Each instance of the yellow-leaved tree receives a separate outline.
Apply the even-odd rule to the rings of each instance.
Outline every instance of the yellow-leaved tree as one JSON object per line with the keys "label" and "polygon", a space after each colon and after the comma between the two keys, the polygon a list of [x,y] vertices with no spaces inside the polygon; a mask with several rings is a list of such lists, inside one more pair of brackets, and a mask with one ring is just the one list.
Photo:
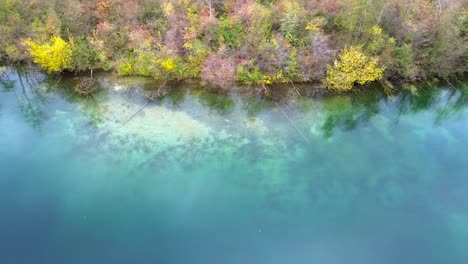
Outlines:
{"label": "yellow-leaved tree", "polygon": [[354,47],[345,48],[339,57],[339,60],[335,60],[333,66],[328,66],[326,79],[324,80],[328,88],[345,91],[351,90],[354,84],[357,83],[363,85],[382,78],[384,68],[379,66],[375,58],[370,58],[363,54],[360,48],[353,46]]}
{"label": "yellow-leaved tree", "polygon": [[61,72],[69,66],[72,56],[72,50],[69,44],[64,40],[60,37],[52,36],[49,41],[41,44],[39,44],[31,40],[27,40],[24,42],[29,48],[30,53],[33,58],[33,62],[38,63],[42,68],[46,70],[50,73],[55,72]]}

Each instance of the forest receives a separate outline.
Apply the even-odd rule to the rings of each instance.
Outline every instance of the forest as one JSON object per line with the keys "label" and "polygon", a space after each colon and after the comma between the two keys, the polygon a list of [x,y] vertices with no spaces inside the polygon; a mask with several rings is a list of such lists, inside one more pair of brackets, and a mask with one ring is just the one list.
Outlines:
{"label": "forest", "polygon": [[0,5],[0,53],[3,63],[12,64],[33,62],[49,73],[74,72],[88,72],[94,70],[112,71],[123,76],[133,75],[146,76],[161,80],[199,79],[217,86],[228,87],[237,83],[264,87],[271,84],[299,82],[312,83],[340,91],[348,91],[357,86],[377,81],[389,83],[402,81],[413,82],[435,78],[446,79],[466,74],[468,66],[468,2],[463,0],[237,0],[54,0],[1,0]]}

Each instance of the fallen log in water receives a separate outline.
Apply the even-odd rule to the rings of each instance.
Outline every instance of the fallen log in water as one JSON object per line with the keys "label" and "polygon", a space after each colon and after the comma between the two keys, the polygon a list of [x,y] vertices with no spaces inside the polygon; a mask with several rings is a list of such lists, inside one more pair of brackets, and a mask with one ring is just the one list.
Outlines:
{"label": "fallen log in water", "polygon": [[147,102],[141,107],[132,115],[126,120],[122,123],[122,126],[126,124],[127,123],[142,110],[144,109],[149,102]]}
{"label": "fallen log in water", "polygon": [[94,91],[96,87],[96,83],[94,79],[93,78],[93,70],[91,70],[90,75],[90,77],[81,78],[79,83],[74,87],[75,92],[82,96],[87,96],[91,95]]}
{"label": "fallen log in water", "polygon": [[94,80],[90,78],[86,78],[86,79],[80,81],[78,85],[74,87],[75,92],[82,96],[88,96],[94,92],[95,88],[95,82]]}

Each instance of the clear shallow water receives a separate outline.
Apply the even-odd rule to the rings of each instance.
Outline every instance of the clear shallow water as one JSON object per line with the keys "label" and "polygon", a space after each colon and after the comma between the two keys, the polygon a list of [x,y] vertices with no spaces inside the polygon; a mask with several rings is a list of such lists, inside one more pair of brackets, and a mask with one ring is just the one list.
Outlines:
{"label": "clear shallow water", "polygon": [[[468,263],[468,87],[459,83],[457,89],[446,87],[421,87],[418,93],[403,92],[387,97],[376,91],[314,99],[296,96],[294,92],[276,91],[274,96],[287,98],[277,102],[252,94],[204,90],[188,84],[173,88],[159,100],[148,104],[129,122],[122,124],[145,103],[144,90],[158,85],[144,79],[118,79],[104,75],[97,78],[103,88],[94,98],[80,99],[69,90],[76,80],[66,77],[58,83],[39,74],[10,70],[0,76],[0,263],[295,263],[373,263]],[[305,135],[305,140],[284,115]]]}

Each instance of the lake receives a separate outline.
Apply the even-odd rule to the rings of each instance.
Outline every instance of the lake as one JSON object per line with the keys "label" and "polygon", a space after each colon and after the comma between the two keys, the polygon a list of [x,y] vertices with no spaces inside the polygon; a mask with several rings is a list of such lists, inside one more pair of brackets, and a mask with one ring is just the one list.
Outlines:
{"label": "lake", "polygon": [[77,97],[72,90],[77,81],[75,76],[48,77],[37,72],[3,67],[0,79],[0,263],[71,264],[110,263],[176,263],[277,264],[281,263],[362,264],[468,263],[468,86],[466,82],[447,84],[428,84],[387,94],[372,86],[349,94],[316,93],[309,87],[272,87],[269,97],[245,87],[227,90],[204,87],[196,83],[172,84],[162,92],[157,100],[147,101],[149,91],[157,89],[160,84],[145,78],[120,78],[102,73],[95,76],[100,88],[91,98]]}

